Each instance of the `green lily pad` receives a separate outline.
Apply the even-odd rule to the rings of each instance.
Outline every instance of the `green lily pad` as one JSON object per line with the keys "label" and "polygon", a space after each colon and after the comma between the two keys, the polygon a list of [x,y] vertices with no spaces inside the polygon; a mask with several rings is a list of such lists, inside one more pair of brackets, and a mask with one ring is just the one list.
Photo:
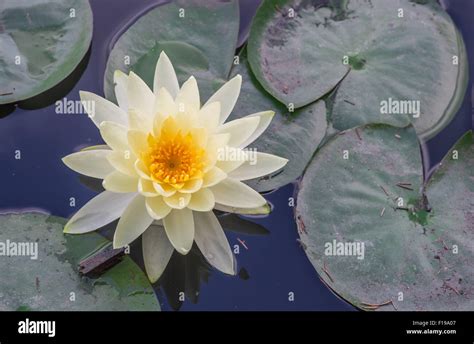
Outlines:
{"label": "green lily pad", "polygon": [[[91,311],[138,310],[152,311],[161,310],[150,283],[140,268],[127,256],[120,262],[95,279],[79,276],[78,265],[80,261],[109,243],[105,238],[95,233],[80,235],[65,235],[61,232],[66,221],[61,218],[33,213],[0,215],[0,268],[3,277],[0,282],[0,310],[68,311],[85,310]],[[20,243],[23,247],[22,251],[31,255],[18,256]],[[12,247],[18,247],[17,251],[13,255]],[[37,250],[32,246],[37,244]],[[9,252],[5,251],[9,245]]]}
{"label": "green lily pad", "polygon": [[343,132],[323,146],[309,166],[301,182],[296,211],[301,239],[306,246],[306,254],[324,282],[339,295],[357,307],[370,310],[474,310],[474,268],[472,264],[474,257],[474,214],[474,178],[472,167],[474,160],[473,134],[469,132],[457,143],[444,159],[441,166],[423,188],[422,164],[415,130],[411,127],[402,129],[384,125],[370,125]]}
{"label": "green lily pad", "polygon": [[155,46],[138,60],[132,67],[131,70],[142,77],[145,82],[152,87],[153,83],[155,66],[161,52],[164,51],[171,56],[177,75],[181,76],[184,82],[184,78],[201,73],[206,73],[209,69],[209,63],[206,56],[197,48],[187,43],[181,42],[157,42]]}
{"label": "green lily pad", "polygon": [[[162,50],[166,52],[175,67],[180,83],[184,82],[190,75],[194,75],[198,81],[226,80],[231,67],[236,47],[239,25],[239,10],[237,1],[233,0],[224,2],[216,0],[207,1],[199,0],[178,0],[155,8],[138,19],[118,40],[111,51],[107,64],[104,80],[104,91],[107,98],[115,101],[113,74],[117,69],[127,73],[132,70],[145,80],[151,88],[157,59]],[[212,92],[212,83],[199,83],[202,99],[209,97]]]}
{"label": "green lily pad", "polygon": [[262,89],[251,72],[245,54],[241,54],[239,64],[234,66],[231,75],[242,74],[242,82],[241,93],[229,120],[240,118],[256,112],[271,110],[276,112],[268,129],[254,142],[247,147],[258,151],[277,155],[288,159],[289,163],[281,170],[272,176],[266,176],[247,183],[259,191],[268,191],[280,187],[296,180],[303,172],[320,143],[325,136],[327,127],[326,114],[326,108],[323,100],[291,112]]}
{"label": "green lily pad", "polygon": [[92,37],[92,12],[88,0],[31,0],[27,1],[3,0],[0,9],[0,79],[2,81],[0,88],[0,104],[6,104],[30,98],[50,89],[69,75],[81,61],[89,48]]}
{"label": "green lily pad", "polygon": [[[341,1],[315,0],[309,1],[279,0],[265,2],[259,9],[252,27],[248,45],[250,64],[258,80],[269,93],[285,104],[293,103],[297,108],[306,105],[326,95],[337,86],[337,91],[332,99],[330,117],[335,129],[342,130],[370,123],[383,123],[403,127],[412,122],[418,134],[424,139],[431,138],[451,121],[462,101],[467,85],[468,65],[464,44],[461,37],[447,13],[434,1],[423,4],[408,0],[353,0]],[[391,103],[390,108],[385,111],[383,102],[391,99],[410,103]]]}

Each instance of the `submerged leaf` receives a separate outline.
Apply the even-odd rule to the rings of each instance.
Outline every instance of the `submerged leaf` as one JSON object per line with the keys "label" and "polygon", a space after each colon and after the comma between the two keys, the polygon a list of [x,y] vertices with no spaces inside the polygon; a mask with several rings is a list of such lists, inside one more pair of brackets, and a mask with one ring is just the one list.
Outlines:
{"label": "submerged leaf", "polygon": [[[163,49],[172,61],[176,69],[180,83],[184,82],[192,73],[199,82],[202,99],[207,99],[214,90],[213,85],[214,81],[226,79],[230,70],[236,46],[239,27],[238,3],[234,0],[224,2],[216,0],[205,1],[201,0],[178,0],[154,8],[140,18],[118,39],[113,48],[108,59],[104,81],[104,91],[107,98],[111,100],[115,100],[113,75],[116,69],[128,73],[131,69],[151,85],[158,56]],[[202,79],[209,82],[201,83]]]}

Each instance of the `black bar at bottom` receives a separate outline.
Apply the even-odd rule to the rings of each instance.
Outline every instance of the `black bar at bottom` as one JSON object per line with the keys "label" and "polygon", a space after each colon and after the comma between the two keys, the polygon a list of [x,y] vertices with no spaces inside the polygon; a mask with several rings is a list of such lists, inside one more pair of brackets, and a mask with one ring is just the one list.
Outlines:
{"label": "black bar at bottom", "polygon": [[265,336],[267,344],[270,337],[277,336],[284,341],[283,333],[295,338],[301,336],[311,338],[311,343],[315,343],[347,339],[347,343],[370,342],[383,343],[387,342],[444,343],[474,343],[474,312],[420,312],[416,313],[402,312],[226,312],[163,312],[159,313],[143,312],[0,312],[0,343],[53,343],[78,342],[95,343],[101,341],[122,343],[134,338],[154,342],[169,340],[174,337],[177,342],[188,340],[199,340],[214,337],[222,343],[230,338],[242,341],[252,342],[261,335]]}

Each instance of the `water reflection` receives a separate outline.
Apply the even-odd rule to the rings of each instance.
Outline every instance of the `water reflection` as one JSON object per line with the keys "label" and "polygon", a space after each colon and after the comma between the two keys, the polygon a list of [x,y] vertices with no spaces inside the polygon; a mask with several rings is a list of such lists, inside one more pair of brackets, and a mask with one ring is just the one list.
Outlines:
{"label": "water reflection", "polygon": [[[158,296],[166,298],[166,302],[172,310],[179,310],[186,300],[194,304],[198,304],[201,287],[203,283],[209,283],[209,277],[213,274],[223,274],[211,266],[195,244],[187,255],[182,255],[175,251],[172,256],[163,274],[157,282],[152,285]],[[218,219],[225,231],[230,231],[246,235],[268,235],[270,232],[263,226],[238,215],[220,212],[216,212]],[[130,246],[130,257],[145,271],[142,253],[142,243],[141,239],[137,239]],[[100,229],[100,233],[108,239],[113,240],[114,232],[119,220],[117,220]],[[236,276],[228,276],[231,278],[237,278],[246,281],[251,277],[245,268],[240,268]],[[80,181],[92,188],[98,188],[97,184],[100,180],[88,177],[85,177]],[[160,300],[162,304],[164,300]]]}
{"label": "water reflection", "polygon": [[202,282],[208,283],[209,277],[213,269],[201,253],[195,243],[190,252],[184,256],[175,251],[172,256],[168,265],[160,279],[154,285],[155,292],[162,289],[168,303],[173,310],[179,310],[186,299],[194,304],[198,304],[200,290]]}
{"label": "water reflection", "polygon": [[[207,261],[198,248],[195,243],[190,252],[184,256],[175,251],[168,265],[160,279],[154,285],[155,291],[159,292],[161,289],[168,303],[173,310],[179,310],[183,304],[185,299],[194,304],[198,304],[201,286],[203,282],[208,283],[211,273],[221,273],[213,268]],[[235,214],[228,214],[220,213],[218,216],[220,222],[225,231],[232,231],[243,234],[250,235],[265,235],[270,234],[268,230],[262,226]],[[241,268],[236,275],[230,278],[239,278],[243,280],[248,280],[250,276],[245,268]]]}
{"label": "water reflection", "polygon": [[78,177],[80,183],[87,187],[89,189],[95,192],[99,193],[105,191],[105,190],[102,185],[102,179],[99,179],[79,174]]}
{"label": "water reflection", "polygon": [[14,104],[3,104],[5,105],[0,105],[0,119],[5,117],[12,113],[16,110],[16,105]]}

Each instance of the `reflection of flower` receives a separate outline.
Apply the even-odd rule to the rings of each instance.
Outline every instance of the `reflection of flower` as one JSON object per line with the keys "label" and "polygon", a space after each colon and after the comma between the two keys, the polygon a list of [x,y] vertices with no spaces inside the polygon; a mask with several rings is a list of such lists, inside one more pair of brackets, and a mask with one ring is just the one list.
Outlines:
{"label": "reflection of flower", "polygon": [[[95,230],[120,217],[115,233],[113,243],[116,248],[127,245],[143,233],[143,250],[146,269],[151,280],[155,281],[163,271],[174,249],[183,254],[188,254],[195,240],[202,253],[214,267],[228,274],[235,274],[233,255],[222,229],[212,209],[234,212],[262,211],[266,209],[266,201],[262,196],[241,181],[260,177],[276,171],[286,164],[287,160],[273,155],[257,152],[254,159],[247,159],[248,155],[243,149],[257,138],[268,126],[274,113],[270,111],[257,113],[224,124],[232,110],[240,93],[241,77],[236,76],[225,84],[201,107],[198,87],[194,77],[190,77],[180,88],[174,69],[166,54],[162,53],[156,67],[153,92],[133,71],[128,76],[117,71],[115,77],[118,106],[92,93],[81,92],[81,101],[95,104],[90,117],[98,127],[107,146],[96,147],[66,156],[63,160],[68,167],[87,176],[103,179],[103,185],[106,190],[91,200],[70,219],[65,228],[65,233],[83,233]],[[149,225],[161,220],[164,228]],[[237,154],[219,154],[230,149]]]}

